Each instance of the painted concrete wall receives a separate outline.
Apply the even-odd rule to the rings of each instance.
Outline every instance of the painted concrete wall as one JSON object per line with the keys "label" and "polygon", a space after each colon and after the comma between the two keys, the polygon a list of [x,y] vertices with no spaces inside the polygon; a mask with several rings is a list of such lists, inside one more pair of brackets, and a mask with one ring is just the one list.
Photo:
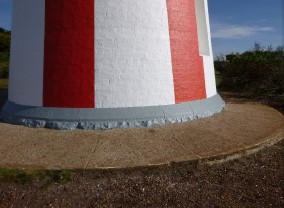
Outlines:
{"label": "painted concrete wall", "polygon": [[9,82],[9,100],[18,104],[34,106],[42,106],[43,88],[43,69],[44,47],[44,36],[45,4],[45,0],[13,0],[13,6],[12,36],[10,69]]}
{"label": "painted concrete wall", "polygon": [[197,1],[201,1],[201,5],[202,3],[204,4],[204,8],[206,20],[208,38],[209,54],[211,55],[203,55],[204,72],[205,76],[206,90],[207,98],[213,97],[213,96],[217,94],[216,83],[215,74],[214,63],[212,45],[211,38],[210,25],[208,7],[208,1],[206,0],[194,0]]}
{"label": "painted concrete wall", "polygon": [[[60,6],[54,7],[43,0],[14,0],[11,65],[9,93],[9,100],[18,104],[34,106],[86,108],[110,108],[167,105],[210,97],[216,95],[216,89],[207,4],[207,0],[178,0],[151,0],[88,0],[88,6],[83,7],[77,6],[83,2],[77,1],[52,0]],[[72,32],[72,26],[77,27]],[[79,19],[78,14],[82,14]]]}
{"label": "painted concrete wall", "polygon": [[210,56],[209,42],[208,37],[207,23],[206,18],[206,12],[207,12],[205,7],[204,0],[194,0],[195,6],[196,15],[197,23],[198,37],[199,51],[200,55],[209,56]]}
{"label": "painted concrete wall", "polygon": [[94,108],[94,69],[94,29],[94,0],[68,0],[64,1],[60,0],[48,0],[46,3],[45,28],[44,73],[43,102],[44,107],[87,108]]}
{"label": "painted concrete wall", "polygon": [[166,0],[96,0],[95,21],[96,40],[95,44],[96,58],[95,66],[96,108],[146,106],[151,106],[173,104],[175,103],[174,92],[169,35]]}
{"label": "painted concrete wall", "polygon": [[196,19],[195,4],[194,0],[167,0],[167,5],[169,21],[169,31],[171,48],[172,68],[174,77],[175,99],[176,103],[180,103],[185,102],[207,98],[206,97],[205,80],[204,75],[203,64],[203,60],[199,53],[197,23]]}

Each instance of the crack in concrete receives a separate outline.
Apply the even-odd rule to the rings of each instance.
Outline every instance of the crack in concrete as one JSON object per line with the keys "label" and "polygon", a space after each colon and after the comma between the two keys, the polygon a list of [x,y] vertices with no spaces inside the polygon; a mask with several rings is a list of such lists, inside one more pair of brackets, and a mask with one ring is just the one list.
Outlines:
{"label": "crack in concrete", "polygon": [[91,161],[95,155],[100,141],[101,140],[101,136],[99,136],[97,140],[96,144],[92,152],[92,154],[85,165],[84,170],[85,171],[88,167]]}
{"label": "crack in concrete", "polygon": [[164,117],[165,121],[166,119],[166,115],[165,114],[164,107],[162,105],[162,110]]}
{"label": "crack in concrete", "polygon": [[200,159],[202,159],[202,157],[197,154],[190,149],[191,148],[186,148],[184,144],[175,138],[175,136],[172,136],[172,137],[183,149],[187,151],[188,150],[189,151],[194,155],[195,155]]}

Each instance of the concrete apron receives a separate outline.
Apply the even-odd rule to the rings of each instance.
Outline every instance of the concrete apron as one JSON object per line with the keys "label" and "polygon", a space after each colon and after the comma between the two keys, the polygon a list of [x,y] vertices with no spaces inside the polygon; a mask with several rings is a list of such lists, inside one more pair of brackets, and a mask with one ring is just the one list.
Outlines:
{"label": "concrete apron", "polygon": [[9,101],[3,106],[0,116],[1,121],[12,124],[28,126],[29,127],[36,127],[66,130],[83,129],[87,130],[94,129],[111,129],[118,128],[141,127],[150,127],[156,125],[185,122],[207,117],[211,116],[222,111],[225,105],[221,97],[218,94],[214,96],[206,99],[179,104],[173,105],[156,106],[148,107],[115,108],[75,109],[77,108],[57,108],[35,107],[19,105]]}
{"label": "concrete apron", "polygon": [[75,131],[61,131],[39,128],[29,128],[0,123],[0,158],[0,167],[4,167],[40,169],[98,169],[121,168],[129,168],[151,166],[180,162],[191,161],[211,164],[237,158],[246,155],[254,153],[260,149],[273,144],[283,139],[284,133],[284,118],[279,112],[273,109],[262,105],[244,104],[228,104],[223,112],[211,117],[190,122],[174,124],[169,124],[152,128],[137,128],[89,131],[73,130]]}

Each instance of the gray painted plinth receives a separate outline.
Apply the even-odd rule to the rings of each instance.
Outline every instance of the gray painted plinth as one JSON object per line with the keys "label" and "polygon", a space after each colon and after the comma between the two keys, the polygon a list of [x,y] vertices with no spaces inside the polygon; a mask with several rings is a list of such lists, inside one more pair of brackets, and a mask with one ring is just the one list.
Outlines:
{"label": "gray painted plinth", "polygon": [[149,127],[154,125],[158,125],[172,123],[186,122],[201,118],[206,118],[222,111],[226,105],[218,94],[210,98],[179,104],[173,105],[146,107],[118,108],[84,109],[72,108],[56,108],[36,107],[20,105],[7,101],[3,107],[0,116],[0,120],[7,123],[26,126],[67,130],[80,129],[105,129],[120,128],[143,127]]}

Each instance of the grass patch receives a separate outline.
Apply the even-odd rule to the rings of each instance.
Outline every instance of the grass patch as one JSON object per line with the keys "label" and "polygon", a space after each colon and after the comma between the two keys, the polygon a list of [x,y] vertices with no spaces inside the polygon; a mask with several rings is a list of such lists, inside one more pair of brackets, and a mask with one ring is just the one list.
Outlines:
{"label": "grass patch", "polygon": [[8,89],[8,79],[0,79],[0,89]]}
{"label": "grass patch", "polygon": [[55,183],[66,183],[70,181],[71,181],[71,172],[67,171],[59,170],[34,170],[14,169],[9,169],[4,168],[0,169],[0,182],[10,182],[22,184],[30,183],[35,182],[42,182],[41,188],[46,188]]}
{"label": "grass patch", "polygon": [[41,179],[41,175],[43,175],[43,173],[39,171],[29,172],[24,170],[14,169],[0,169],[0,181],[3,182],[14,182],[21,183],[21,184],[34,181],[37,179]]}

